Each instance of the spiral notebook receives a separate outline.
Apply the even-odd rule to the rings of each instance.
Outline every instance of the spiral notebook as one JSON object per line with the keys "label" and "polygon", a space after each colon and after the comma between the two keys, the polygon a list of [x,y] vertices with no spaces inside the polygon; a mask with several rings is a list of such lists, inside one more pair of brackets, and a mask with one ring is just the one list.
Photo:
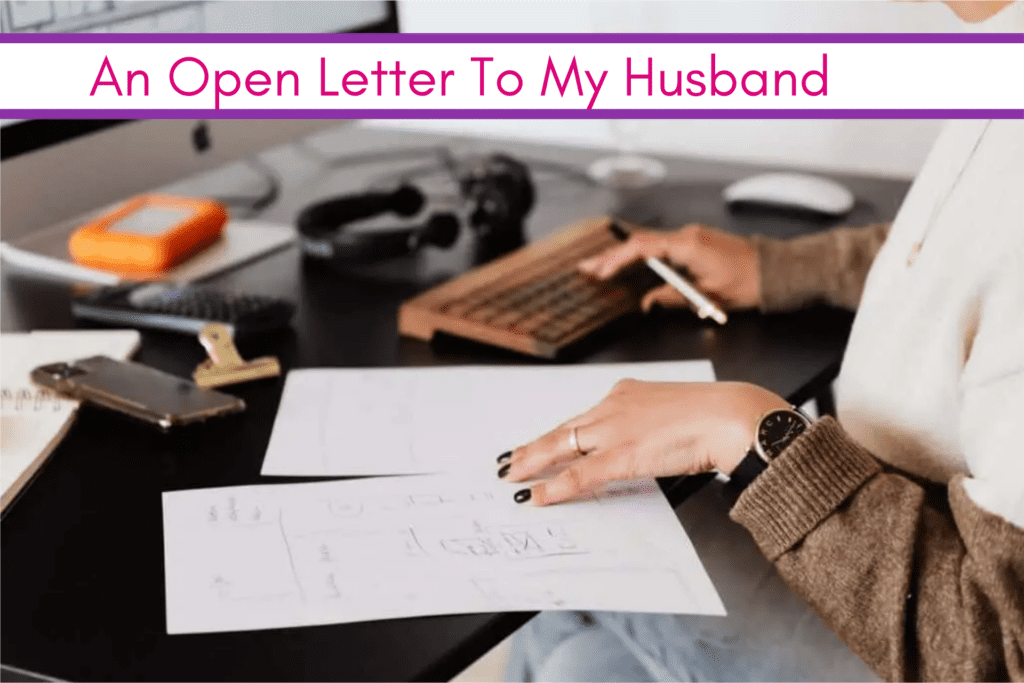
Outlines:
{"label": "spiral notebook", "polygon": [[50,391],[33,385],[29,377],[31,370],[44,364],[104,354],[116,359],[128,359],[140,345],[140,333],[134,330],[89,331],[41,331],[0,335],[2,354],[0,360],[0,480],[2,491],[0,511],[5,510],[37,473],[69,428],[74,418],[79,402],[57,396]]}

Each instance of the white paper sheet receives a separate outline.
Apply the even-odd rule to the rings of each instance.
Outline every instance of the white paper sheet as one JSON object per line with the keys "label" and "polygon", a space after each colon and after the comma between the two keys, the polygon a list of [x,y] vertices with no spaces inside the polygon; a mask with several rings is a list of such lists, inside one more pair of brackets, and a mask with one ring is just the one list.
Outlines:
{"label": "white paper sheet", "polygon": [[167,628],[169,634],[263,629],[439,614],[527,610],[592,609],[725,615],[724,607],[681,525],[654,481],[634,483],[580,502],[544,507],[514,504],[512,494],[519,486],[498,480],[492,475],[486,478],[433,475],[313,483],[203,489],[163,493]]}
{"label": "white paper sheet", "polygon": [[72,331],[37,331],[26,333],[5,333],[0,338],[3,351],[0,369],[0,489],[0,508],[5,508],[38,470],[69,428],[79,402],[61,397],[33,385],[29,375],[34,368],[49,363],[74,360],[95,355],[106,355],[122,360],[133,354],[140,344],[140,333],[135,330],[76,330]]}
{"label": "white paper sheet", "polygon": [[368,475],[479,471],[492,473],[497,455],[536,438],[601,401],[619,379],[631,378],[654,381],[714,381],[714,373],[710,361],[678,361],[670,362],[560,366],[407,368],[397,369],[320,369],[289,372],[262,470],[263,475]]}

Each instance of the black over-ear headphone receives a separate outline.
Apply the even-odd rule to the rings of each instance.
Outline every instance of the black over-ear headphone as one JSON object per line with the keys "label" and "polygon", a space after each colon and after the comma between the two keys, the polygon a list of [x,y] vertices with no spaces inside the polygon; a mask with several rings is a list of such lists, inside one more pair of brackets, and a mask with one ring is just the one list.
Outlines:
{"label": "black over-ear headphone", "polygon": [[[407,183],[390,192],[372,192],[330,199],[310,206],[301,212],[297,223],[302,251],[308,258],[339,263],[370,263],[413,253],[428,243],[445,249],[457,240],[460,224],[458,216],[450,212],[435,212],[421,225],[347,233],[343,228],[349,223],[386,213],[409,217],[419,213],[426,201],[422,192]],[[523,244],[523,220],[534,204],[534,190],[527,167],[511,157],[495,154],[469,164],[458,176],[461,197],[469,203],[468,221],[488,253],[495,255]]]}

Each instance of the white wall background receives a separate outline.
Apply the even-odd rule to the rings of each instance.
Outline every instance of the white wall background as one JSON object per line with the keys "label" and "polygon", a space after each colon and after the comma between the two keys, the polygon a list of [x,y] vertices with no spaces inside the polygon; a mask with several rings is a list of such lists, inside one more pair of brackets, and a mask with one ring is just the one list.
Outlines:
{"label": "white wall background", "polygon": [[[941,3],[824,0],[812,1],[695,1],[441,0],[403,0],[398,4],[402,32],[905,32],[954,32],[966,30],[998,30],[1008,19],[1004,16],[967,28]],[[796,121],[651,121],[629,124],[625,138],[636,148],[695,156],[760,162],[777,165],[912,178],[919,168],[942,124],[937,121],[856,121],[848,120]],[[397,121],[375,123],[405,128],[600,146],[622,144],[623,132],[603,121],[479,121]],[[1024,2],[1010,12],[1022,13]]]}

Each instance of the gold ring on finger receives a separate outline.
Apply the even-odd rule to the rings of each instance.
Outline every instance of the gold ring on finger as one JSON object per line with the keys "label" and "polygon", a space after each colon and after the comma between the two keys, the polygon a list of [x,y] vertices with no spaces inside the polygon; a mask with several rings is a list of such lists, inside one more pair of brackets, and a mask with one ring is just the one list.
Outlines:
{"label": "gold ring on finger", "polygon": [[585,454],[579,445],[577,429],[579,428],[574,426],[570,431],[569,436],[569,443],[570,447],[577,455],[581,456]]}

